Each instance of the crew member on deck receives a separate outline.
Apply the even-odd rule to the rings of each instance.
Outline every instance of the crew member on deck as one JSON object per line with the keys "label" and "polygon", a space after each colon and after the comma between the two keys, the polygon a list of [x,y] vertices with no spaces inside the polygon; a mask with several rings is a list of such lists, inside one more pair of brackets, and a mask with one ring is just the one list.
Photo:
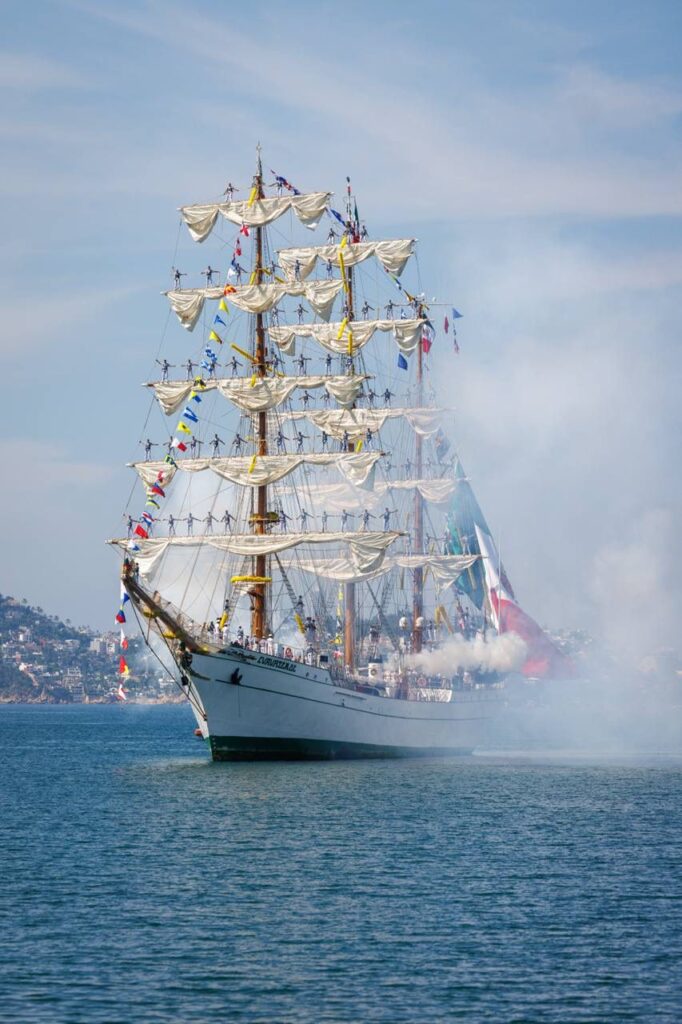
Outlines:
{"label": "crew member on deck", "polygon": [[206,276],[206,286],[208,287],[212,286],[213,282],[213,277],[217,274],[219,279],[219,272],[213,268],[209,264],[205,270],[201,271],[202,276]]}
{"label": "crew member on deck", "polygon": [[210,442],[213,448],[213,456],[215,457],[219,454],[220,446],[226,443],[221,439],[220,439],[216,432],[213,438]]}
{"label": "crew member on deck", "polygon": [[389,528],[391,515],[395,514],[398,510],[389,510],[388,506],[386,506],[384,511],[382,514],[384,531],[387,531]]}
{"label": "crew member on deck", "polygon": [[164,358],[163,360],[156,359],[156,363],[161,366],[162,372],[162,381],[168,381],[168,372],[170,368],[174,368],[174,364],[170,364],[168,360]]}
{"label": "crew member on deck", "polygon": [[145,442],[144,451],[146,461],[150,461],[152,454],[152,448],[158,446],[158,444],[153,442],[147,438]]}
{"label": "crew member on deck", "polygon": [[283,433],[280,427],[276,435],[276,439],[277,453],[279,454],[286,453],[286,445],[285,443],[287,439]]}

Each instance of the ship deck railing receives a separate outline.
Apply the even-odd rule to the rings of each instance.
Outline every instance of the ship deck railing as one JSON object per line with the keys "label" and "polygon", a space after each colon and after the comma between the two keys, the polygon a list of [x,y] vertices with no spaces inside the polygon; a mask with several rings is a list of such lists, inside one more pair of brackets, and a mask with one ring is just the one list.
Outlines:
{"label": "ship deck railing", "polygon": [[417,671],[410,670],[406,673],[386,672],[383,678],[375,681],[358,672],[352,672],[337,661],[335,651],[320,651],[318,646],[295,647],[270,640],[245,637],[242,642],[236,638],[219,638],[219,633],[206,627],[200,632],[200,639],[216,650],[227,652],[237,650],[258,654],[326,671],[333,686],[391,698],[401,697],[407,700],[437,701],[446,693],[466,693],[470,699],[488,699],[497,687],[489,682],[477,682],[475,677],[465,680],[459,677],[427,677]]}

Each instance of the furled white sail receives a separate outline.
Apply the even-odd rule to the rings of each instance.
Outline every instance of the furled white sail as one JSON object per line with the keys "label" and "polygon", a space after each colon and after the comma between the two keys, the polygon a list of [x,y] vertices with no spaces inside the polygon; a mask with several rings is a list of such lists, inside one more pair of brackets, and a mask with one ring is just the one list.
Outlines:
{"label": "furled white sail", "polygon": [[335,453],[310,453],[290,455],[238,456],[178,459],[175,465],[161,461],[147,461],[132,463],[133,467],[147,486],[152,486],[162,471],[164,485],[170,482],[177,470],[193,473],[209,470],[223,478],[242,486],[256,487],[273,483],[288,475],[302,465],[335,466],[349,482],[355,486],[371,485],[373,481],[372,470],[384,453],[378,452],[351,453],[339,452]]}
{"label": "furled white sail", "polygon": [[341,513],[345,509],[352,512],[366,509],[372,513],[380,512],[395,492],[418,491],[425,500],[433,504],[438,504],[447,500],[454,492],[457,481],[451,478],[403,480],[375,482],[371,491],[364,489],[356,489],[347,482],[314,484],[314,497],[319,500],[320,506],[332,515]]}
{"label": "furled white sail", "polygon": [[169,291],[165,293],[182,326],[192,331],[201,313],[206,300],[219,300],[223,298],[238,308],[253,314],[266,312],[274,306],[286,295],[304,297],[315,313],[324,320],[328,320],[336,297],[343,286],[343,280],[328,280],[303,283],[233,285]]}
{"label": "furled white sail", "polygon": [[219,215],[235,224],[253,227],[261,227],[270,223],[290,210],[294,212],[300,221],[307,227],[314,228],[322,215],[331,196],[331,192],[320,192],[301,195],[293,195],[271,198],[257,199],[252,202],[246,200],[185,206],[180,208],[181,215],[188,227],[190,234],[194,241],[201,242],[205,240],[213,229]]}
{"label": "furled white sail", "polygon": [[311,273],[317,260],[340,267],[339,253],[346,267],[353,266],[375,255],[387,271],[397,275],[401,274],[413,250],[414,239],[399,239],[397,240],[372,241],[311,247],[291,248],[278,250],[278,260],[286,275],[291,280],[303,280]]}
{"label": "furled white sail", "polygon": [[[398,531],[372,532],[355,531],[351,532],[326,533],[322,532],[263,534],[232,534],[198,537],[174,537],[146,539],[136,539],[134,557],[143,576],[147,575],[169,547],[194,548],[205,545],[236,555],[249,556],[273,554],[305,544],[346,544],[349,550],[350,562],[357,573],[363,576],[374,571],[381,565],[387,548],[401,535]],[[131,550],[129,540],[118,539],[111,542],[127,551]]]}
{"label": "furled white sail", "polygon": [[294,377],[252,378],[207,378],[199,388],[193,381],[165,381],[150,383],[145,386],[152,388],[161,407],[168,416],[174,413],[186,402],[193,391],[203,392],[216,389],[234,404],[250,413],[260,412],[274,407],[287,400],[295,389],[316,389],[323,388],[344,408],[350,408],[362,391],[363,382],[369,378],[364,374],[339,376],[310,375]]}
{"label": "furled white sail", "polygon": [[[417,347],[426,319],[382,319],[377,320],[356,320],[345,323],[339,322],[319,324],[301,324],[269,327],[269,337],[287,355],[295,354],[295,337],[310,337],[326,349],[336,353],[348,354],[350,338],[349,333],[352,338],[352,351],[357,351],[369,342],[376,331],[392,332],[396,345],[404,355],[410,355]],[[183,292],[173,293],[183,295]]]}
{"label": "furled white sail", "polygon": [[444,501],[452,495],[457,482],[451,478],[438,478],[436,479],[401,480],[386,482],[374,486],[376,493],[384,495],[391,491],[402,490],[417,490],[425,501],[436,504]]}
{"label": "furled white sail", "polygon": [[364,439],[368,429],[374,433],[382,428],[387,420],[404,418],[421,437],[431,436],[438,430],[443,410],[419,408],[385,408],[383,409],[319,409],[286,411],[281,414],[283,419],[305,419],[335,438],[341,438],[347,433],[350,440]]}
{"label": "furled white sail", "polygon": [[446,588],[456,581],[477,559],[479,555],[458,555],[450,556],[425,554],[427,555],[400,555],[386,556],[380,566],[373,570],[369,579],[367,574],[359,573],[351,559],[342,557],[331,559],[310,559],[297,558],[287,563],[287,568],[298,569],[326,579],[344,583],[349,582],[368,582],[398,568],[416,569],[421,568],[431,571],[436,582],[441,587]]}

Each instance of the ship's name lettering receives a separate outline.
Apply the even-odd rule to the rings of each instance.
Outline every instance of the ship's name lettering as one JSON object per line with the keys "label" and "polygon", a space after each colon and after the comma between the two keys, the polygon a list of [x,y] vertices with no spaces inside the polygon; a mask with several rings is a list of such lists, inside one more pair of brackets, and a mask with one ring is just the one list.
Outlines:
{"label": "ship's name lettering", "polygon": [[291,664],[290,662],[272,657],[262,656],[258,658],[257,663],[268,667],[281,669],[295,674],[296,669],[295,665]]}

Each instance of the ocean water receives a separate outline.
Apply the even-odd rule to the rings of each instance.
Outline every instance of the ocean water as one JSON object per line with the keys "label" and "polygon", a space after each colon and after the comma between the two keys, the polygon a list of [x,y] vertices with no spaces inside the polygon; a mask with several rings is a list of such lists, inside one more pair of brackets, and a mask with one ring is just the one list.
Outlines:
{"label": "ocean water", "polygon": [[0,1008],[1,1022],[336,1022],[681,1022],[682,1012],[682,759],[669,756],[492,756],[407,762],[211,764],[185,707],[42,707],[1,706],[0,854],[2,858]]}

